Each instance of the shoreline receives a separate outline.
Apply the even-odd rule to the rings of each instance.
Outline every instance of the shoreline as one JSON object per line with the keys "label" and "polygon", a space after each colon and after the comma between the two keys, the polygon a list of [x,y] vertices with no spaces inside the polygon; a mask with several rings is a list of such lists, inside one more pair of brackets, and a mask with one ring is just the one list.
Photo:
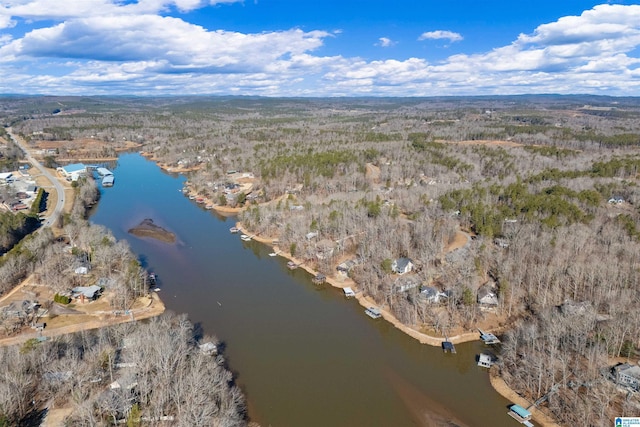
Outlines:
{"label": "shoreline", "polygon": [[[445,338],[430,335],[416,330],[402,323],[392,314],[387,310],[378,306],[370,297],[364,295],[358,288],[357,283],[348,277],[341,281],[332,277],[326,277],[326,282],[333,287],[341,289],[351,287],[355,293],[355,298],[364,309],[373,306],[378,307],[383,319],[407,335],[423,344],[440,347]],[[277,246],[273,245],[273,238],[267,238],[254,235],[247,230],[239,220],[235,225],[241,233],[251,236],[252,240],[270,247],[280,256],[293,262],[313,276],[319,273],[298,259],[283,251]],[[496,373],[493,367],[489,374],[490,383],[494,391],[513,403],[528,407],[530,403],[507,385],[505,381]],[[532,419],[542,427],[562,427],[548,415],[539,408],[531,408]],[[448,337],[450,341],[456,344],[481,340],[478,332],[467,332]],[[486,332],[497,332],[496,327]]]}
{"label": "shoreline", "polygon": [[[508,386],[504,380],[497,372],[497,367],[495,366],[489,370],[489,377],[492,388],[499,394],[508,400],[525,408],[528,408],[532,403],[520,395],[514,390]],[[556,422],[547,414],[542,410],[537,407],[527,409],[531,412],[533,420],[542,427],[561,427],[561,425]]]}
{"label": "shoreline", "polygon": [[[371,306],[377,306],[384,319],[403,332],[423,344],[439,347],[445,341],[444,337],[439,337],[427,334],[416,330],[402,323],[390,312],[387,309],[379,307],[369,296],[364,295],[362,291],[358,289],[358,284],[348,277],[341,281],[333,277],[327,277],[326,282],[335,288],[342,289],[346,287],[351,287],[355,293],[355,298],[365,309]],[[300,260],[283,251],[278,247],[272,244],[273,239],[256,236],[246,229],[241,222],[237,222],[236,227],[243,233],[252,237],[252,239],[258,242],[272,247],[280,256],[298,264],[298,267],[303,269],[313,276],[319,273]],[[455,344],[474,341],[478,341],[480,336],[478,332],[465,332],[448,338]]]}

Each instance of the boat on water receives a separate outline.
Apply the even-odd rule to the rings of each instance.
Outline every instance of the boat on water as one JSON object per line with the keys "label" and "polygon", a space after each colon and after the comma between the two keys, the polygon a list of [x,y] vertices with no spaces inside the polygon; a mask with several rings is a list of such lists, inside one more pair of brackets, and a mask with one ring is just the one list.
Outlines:
{"label": "boat on water", "polygon": [[250,241],[251,239],[251,237],[247,235],[243,234],[240,236],[241,240],[246,241]]}
{"label": "boat on water", "polygon": [[270,255],[268,256],[273,257],[278,255],[277,252],[273,252],[268,254]]}
{"label": "boat on water", "polygon": [[191,200],[195,200],[196,197],[194,195],[190,195],[189,198]]}
{"label": "boat on water", "polygon": [[234,226],[235,227],[231,227],[229,230],[230,232],[234,234],[239,232],[239,229],[238,228]]}
{"label": "boat on water", "polygon": [[374,307],[370,307],[365,310],[365,312],[366,314],[373,319],[377,319],[381,317],[382,315],[378,308]]}
{"label": "boat on water", "polygon": [[205,209],[209,210],[213,209],[213,205],[211,204],[207,204],[205,207]]}

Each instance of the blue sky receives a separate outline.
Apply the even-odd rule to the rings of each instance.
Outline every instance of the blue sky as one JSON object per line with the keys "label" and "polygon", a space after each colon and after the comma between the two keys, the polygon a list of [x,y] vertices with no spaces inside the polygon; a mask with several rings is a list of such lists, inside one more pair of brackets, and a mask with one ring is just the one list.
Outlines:
{"label": "blue sky", "polygon": [[259,0],[0,0],[0,93],[50,94],[57,95],[104,94],[159,95],[198,94],[288,96],[420,96],[543,93],[581,93],[640,96],[640,5],[627,1],[540,0],[536,2],[451,0],[438,2],[426,0],[327,0],[321,1]]}

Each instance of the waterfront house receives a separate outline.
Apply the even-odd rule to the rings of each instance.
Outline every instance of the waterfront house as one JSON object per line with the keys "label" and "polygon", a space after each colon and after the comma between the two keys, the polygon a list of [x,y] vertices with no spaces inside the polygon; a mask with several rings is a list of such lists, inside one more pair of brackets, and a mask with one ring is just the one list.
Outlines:
{"label": "waterfront house", "polygon": [[448,293],[439,291],[437,288],[430,286],[424,286],[420,288],[420,297],[427,302],[431,304],[437,304],[441,302],[443,298],[448,298]]}
{"label": "waterfront house", "polygon": [[411,259],[404,257],[397,259],[393,261],[391,267],[392,271],[400,275],[405,274],[412,271],[414,265]]}
{"label": "waterfront house", "polygon": [[399,293],[405,292],[420,286],[421,280],[413,274],[412,276],[399,278],[394,282],[393,288],[394,292]]}
{"label": "waterfront house", "polygon": [[613,372],[615,376],[615,382],[620,385],[630,388],[637,391],[640,389],[640,366],[634,365],[628,363],[624,363],[618,365],[613,368]]}
{"label": "waterfront house", "polygon": [[337,271],[341,272],[346,274],[347,273],[354,267],[360,264],[361,264],[362,260],[359,258],[355,258],[353,259],[347,260],[342,263],[341,263],[336,267]]}
{"label": "waterfront house", "polygon": [[497,306],[499,302],[496,290],[492,287],[488,285],[485,285],[478,288],[477,301],[480,305],[488,307]]}

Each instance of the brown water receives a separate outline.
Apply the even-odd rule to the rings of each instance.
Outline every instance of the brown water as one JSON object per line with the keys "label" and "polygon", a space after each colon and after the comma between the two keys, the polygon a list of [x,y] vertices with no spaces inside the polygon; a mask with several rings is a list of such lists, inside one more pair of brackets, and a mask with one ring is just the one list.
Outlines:
{"label": "brown water", "polygon": [[[105,225],[119,238],[128,240],[147,268],[158,275],[162,299],[170,310],[186,314],[208,333],[215,333],[225,344],[224,353],[248,399],[250,417],[264,426],[439,426],[499,427],[520,425],[506,415],[508,402],[492,389],[486,372],[475,365],[475,356],[486,348],[478,342],[457,345],[457,355],[443,354],[440,348],[421,345],[382,320],[370,320],[355,300],[345,300],[340,290],[312,284],[308,274],[301,270],[289,271],[283,258],[268,256],[269,249],[255,242],[244,242],[228,231],[235,220],[218,217],[185,198],[180,192],[185,178],[166,175],[152,163],[135,153],[121,156],[115,169],[116,185],[103,190],[102,198],[91,218],[92,222]],[[176,234],[179,242],[174,245],[128,235],[125,231],[145,218],[152,218],[156,224]]]}

